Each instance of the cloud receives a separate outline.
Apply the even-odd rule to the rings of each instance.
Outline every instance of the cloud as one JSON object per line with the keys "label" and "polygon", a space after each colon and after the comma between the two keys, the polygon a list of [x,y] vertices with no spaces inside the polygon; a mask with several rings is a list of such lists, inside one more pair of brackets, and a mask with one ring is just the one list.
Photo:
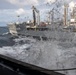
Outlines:
{"label": "cloud", "polygon": [[[0,20],[3,21],[11,21],[16,19],[17,17],[17,15],[21,15],[20,18],[23,18],[29,16],[30,18],[31,20],[33,16],[33,15],[31,7],[27,6],[32,4],[33,6],[33,4],[38,5],[39,3],[39,7],[37,6],[36,6],[38,10],[40,10],[41,17],[40,15],[40,17],[44,19],[45,15],[46,17],[46,11],[47,13],[50,9],[51,10],[52,7],[49,7],[45,5],[44,4],[43,6],[44,2],[49,2],[50,4],[50,1],[53,2],[56,0],[5,0],[9,2],[6,3],[8,3],[6,7],[8,8],[9,6],[8,7],[9,4],[13,6],[16,6],[16,5],[19,6],[21,6],[17,8],[15,7],[13,8],[15,9],[5,9],[7,10],[3,9],[5,10],[1,9],[0,12]],[[61,11],[61,14],[64,12],[62,11],[64,9],[60,8],[59,11],[60,13]],[[72,6],[71,7],[72,3],[71,0],[69,4],[70,6],[71,8]],[[41,7],[40,5],[40,1],[42,5]],[[58,0],[59,2],[62,0]],[[62,7],[64,5],[60,6]],[[24,7],[20,7],[22,6],[24,6]],[[27,9],[22,9],[25,8]],[[18,8],[19,8],[19,9],[18,10]],[[58,9],[57,8],[57,10],[58,10]],[[7,18],[8,17],[10,18]],[[62,10],[61,10],[61,9],[62,9]]]}
{"label": "cloud", "polygon": [[22,8],[19,9],[15,11],[17,15],[21,15],[25,14],[25,10]]}
{"label": "cloud", "polygon": [[53,3],[57,0],[45,0],[44,4],[45,3]]}
{"label": "cloud", "polygon": [[0,10],[0,22],[3,21],[1,22],[5,22],[12,21],[15,17],[15,9],[2,9],[4,10]]}
{"label": "cloud", "polygon": [[12,4],[19,6],[32,5],[38,5],[39,3],[39,1],[37,0],[5,0]]}
{"label": "cloud", "polygon": [[[21,8],[19,9],[4,9],[2,10],[1,8],[0,13],[0,22],[8,22],[6,23],[11,22],[16,22],[18,19],[18,17],[16,16],[20,15],[20,19],[21,21],[24,20],[22,21],[26,21],[28,19],[32,19],[33,16],[32,13],[33,15],[32,10],[29,10]],[[22,19],[22,20],[21,20],[21,19]]]}
{"label": "cloud", "polygon": [[56,1],[57,0],[46,0],[47,2],[51,2],[52,3]]}
{"label": "cloud", "polygon": [[74,7],[75,3],[73,1],[69,3],[69,7]]}
{"label": "cloud", "polygon": [[69,4],[69,7],[72,12],[73,10],[74,5],[75,7],[75,2],[71,1]]}

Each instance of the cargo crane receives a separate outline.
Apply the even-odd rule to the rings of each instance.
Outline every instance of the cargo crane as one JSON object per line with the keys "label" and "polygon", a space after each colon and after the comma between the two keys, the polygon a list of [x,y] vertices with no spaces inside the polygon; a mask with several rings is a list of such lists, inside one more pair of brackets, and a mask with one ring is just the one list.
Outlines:
{"label": "cargo crane", "polygon": [[47,14],[46,18],[47,16],[47,20],[46,20],[48,24],[50,24],[54,22],[54,9],[51,10],[45,13]]}
{"label": "cargo crane", "polygon": [[54,10],[53,14],[54,14],[58,15],[56,17],[56,19],[59,23],[61,21],[63,16],[62,15],[59,10],[58,10],[54,8]]}
{"label": "cargo crane", "polygon": [[76,5],[74,5],[72,14],[72,18],[75,19],[76,22]]}
{"label": "cargo crane", "polygon": [[48,14],[49,15],[48,20],[48,24],[52,23],[51,22],[51,11],[49,11]]}
{"label": "cargo crane", "polygon": [[49,10],[46,14],[47,14],[46,18],[47,16],[47,20],[46,20],[49,25],[51,22],[51,14]]}
{"label": "cargo crane", "polygon": [[65,26],[67,25],[68,13],[68,5],[66,4],[64,4],[64,22],[63,22]]}
{"label": "cargo crane", "polygon": [[[49,3],[45,4],[52,8],[50,8],[51,9],[51,12],[48,13],[50,17],[50,14],[51,14],[51,22],[54,23],[54,21],[58,20],[57,21],[60,21],[61,20],[60,15],[61,13],[60,13],[60,10],[58,10],[60,7],[61,6],[60,2],[57,0],[55,2],[51,3],[51,1]],[[58,15],[55,17],[55,15]],[[49,14],[49,13],[51,13]],[[55,19],[57,19],[55,20]],[[50,3],[51,3],[51,4]]]}
{"label": "cargo crane", "polygon": [[51,10],[47,13],[48,15],[47,19],[48,18],[47,20],[48,24],[51,24],[51,21],[53,23],[54,18],[54,14],[53,10]]}
{"label": "cargo crane", "polygon": [[[41,24],[40,23],[40,17],[39,10],[36,9],[35,6],[32,6],[33,11],[33,15],[34,25],[35,26],[37,22],[37,25]],[[36,14],[37,12],[37,16],[36,18]]]}
{"label": "cargo crane", "polygon": [[[55,14],[60,15],[60,13],[57,9],[54,8],[48,12],[48,24],[53,23],[55,18],[54,15]],[[57,18],[57,20],[59,20],[59,16],[60,17],[59,15]]]}
{"label": "cargo crane", "polygon": [[52,24],[54,21],[54,7],[51,12],[52,18],[51,17],[52,20]]}
{"label": "cargo crane", "polygon": [[73,10],[71,13],[70,25],[74,25],[73,26],[75,25],[76,17],[75,19],[76,15],[76,7],[74,5]]}

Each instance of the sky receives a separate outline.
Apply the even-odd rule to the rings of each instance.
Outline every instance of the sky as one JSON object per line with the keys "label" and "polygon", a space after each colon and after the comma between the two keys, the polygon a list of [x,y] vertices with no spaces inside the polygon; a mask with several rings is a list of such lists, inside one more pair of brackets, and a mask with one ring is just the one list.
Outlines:
{"label": "sky", "polygon": [[[54,1],[57,1],[61,2],[60,8],[56,10],[61,10],[61,12],[62,12],[61,8],[62,10],[64,2],[67,2],[69,4],[70,2],[70,9],[73,5],[74,2],[75,4],[75,0],[64,0],[66,1],[61,0],[0,0],[0,26],[4,25],[4,22],[6,24],[10,22],[16,22],[18,19],[18,17],[16,16],[20,15],[20,20],[23,21],[24,21],[32,19],[32,8],[30,8],[34,5],[40,12],[41,18],[41,20],[44,20],[47,13],[49,11],[56,5],[52,3],[56,2]],[[52,4],[54,5],[50,6]]]}

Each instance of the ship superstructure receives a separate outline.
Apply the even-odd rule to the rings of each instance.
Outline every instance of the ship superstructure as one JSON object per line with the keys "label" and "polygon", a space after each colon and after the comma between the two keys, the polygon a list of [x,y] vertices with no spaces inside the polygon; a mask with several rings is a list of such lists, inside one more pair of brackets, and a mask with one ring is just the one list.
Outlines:
{"label": "ship superstructure", "polygon": [[[57,19],[57,20],[58,21],[54,20],[54,11],[57,15],[58,13],[58,9],[57,11],[56,9],[57,13],[53,10],[56,10],[54,8],[48,12],[49,17],[48,18],[47,22],[41,22],[40,19],[40,13],[38,9],[34,6],[32,6],[33,17],[33,21],[25,22],[21,23],[17,22],[16,23],[8,24],[9,30],[12,35],[18,35],[25,36],[29,36],[38,38],[49,39],[53,38],[59,40],[64,38],[60,36],[66,35],[65,39],[66,38],[67,39],[71,37],[69,36],[68,38],[67,36],[72,34],[73,33],[66,30],[64,29],[74,29],[75,27],[74,28],[75,24],[75,20],[74,22],[71,22],[75,19],[71,19],[71,21],[68,21],[68,5],[66,4],[64,4],[64,10],[63,21],[62,19],[60,20]],[[74,11],[76,7],[74,7],[73,12],[73,16],[76,16],[75,15],[75,11]],[[70,25],[73,24],[72,26]],[[76,17],[74,17],[72,17],[74,18]]]}

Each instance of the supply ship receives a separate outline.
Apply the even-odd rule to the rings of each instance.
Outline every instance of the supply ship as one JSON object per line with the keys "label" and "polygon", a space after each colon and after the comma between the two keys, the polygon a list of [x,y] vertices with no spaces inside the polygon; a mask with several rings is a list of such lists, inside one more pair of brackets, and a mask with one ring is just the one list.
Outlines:
{"label": "supply ship", "polygon": [[[21,22],[10,23],[8,24],[9,32],[14,36],[25,36],[29,37],[27,36],[33,37],[39,39],[43,39],[44,40],[48,39],[52,39],[52,38],[57,40],[61,40],[70,39],[71,37],[69,36],[73,33],[68,31],[70,30],[71,31],[75,31],[75,20],[74,19],[76,18],[72,17],[73,19],[74,20],[70,19],[72,20],[68,22],[68,21],[67,17],[68,19],[67,13],[68,15],[68,10],[66,9],[68,9],[67,5],[64,5],[64,17],[63,18],[65,19],[56,21],[54,19],[54,11],[53,13],[54,9],[52,9],[52,10],[48,12],[48,20],[45,22],[41,22],[40,19],[40,14],[39,10],[36,10],[38,9],[34,6],[32,6],[33,17],[33,21],[24,22],[20,23]],[[76,14],[71,15],[73,16]],[[75,6],[74,9],[75,11]],[[57,13],[58,15],[58,10]]]}
{"label": "supply ship", "polygon": [[[68,22],[68,14],[67,16],[68,12],[68,6],[66,5],[64,5],[64,15],[63,20],[54,20],[54,14],[53,16],[54,12],[53,13],[54,9],[53,9],[50,11],[48,13],[49,17],[48,15],[48,20],[44,22],[41,22],[40,19],[40,14],[39,10],[37,10],[35,6],[32,6],[33,17],[33,21],[23,22],[22,23],[20,22],[10,23],[8,24],[9,32],[11,35],[11,37],[16,37],[23,36],[37,38],[35,39],[42,40],[49,40],[50,43],[50,40],[57,40],[54,42],[54,46],[55,48],[56,45],[55,44],[57,42],[57,44],[59,45],[56,47],[55,53],[57,53],[56,50],[57,51],[61,48],[60,45],[63,45],[64,48],[62,48],[64,52],[64,50],[68,51],[66,49],[70,46],[74,44],[71,44],[69,45],[73,39],[73,36],[75,36],[76,38],[75,34],[76,36],[75,32],[76,28],[75,15],[75,11],[72,12],[74,13],[70,16],[72,16],[70,20]],[[16,60],[9,58],[5,56],[0,55],[1,63],[6,66],[8,66],[14,70],[15,72],[17,71],[18,73],[22,73],[24,74],[25,69],[29,72],[26,68],[32,68],[32,70],[36,70],[44,73],[44,71],[48,73],[50,73],[49,72],[47,69],[46,71],[45,70],[38,67],[36,65],[35,68],[32,64],[32,67],[31,65],[26,63],[26,64],[22,62],[20,62]],[[55,74],[50,72],[51,74],[45,74],[48,75],[61,75],[56,73]],[[63,63],[62,66],[63,69],[59,69],[62,71],[64,70],[65,71],[69,69],[65,69],[64,68]],[[52,43],[53,45],[53,43],[52,41],[51,45],[48,46],[51,46],[49,49],[50,49],[50,51],[49,51],[50,53],[51,49],[53,46]],[[69,70],[73,70],[76,69],[76,68],[72,68],[72,69]],[[57,65],[60,63],[58,60]],[[31,67],[30,67],[26,65],[30,65]],[[40,45],[43,43],[43,41],[40,42],[42,42]],[[38,46],[37,49],[39,48],[39,44]],[[46,47],[47,50],[48,47],[47,48],[48,44]],[[57,48],[58,46],[59,46],[58,50]],[[75,6],[74,9],[72,10],[75,10]],[[53,49],[53,51],[54,51],[54,47]],[[9,61],[10,64],[8,64]],[[14,64],[14,66],[11,65]],[[67,73],[66,71],[65,75]],[[52,51],[51,53],[53,53]],[[58,51],[58,55],[59,53]],[[60,55],[59,57],[61,57]],[[4,63],[5,61],[6,63]],[[56,69],[55,71],[57,71]],[[42,75],[41,73],[40,75]],[[41,48],[40,49],[41,51]],[[62,50],[61,51],[62,53]],[[51,54],[50,55],[51,57]]]}

